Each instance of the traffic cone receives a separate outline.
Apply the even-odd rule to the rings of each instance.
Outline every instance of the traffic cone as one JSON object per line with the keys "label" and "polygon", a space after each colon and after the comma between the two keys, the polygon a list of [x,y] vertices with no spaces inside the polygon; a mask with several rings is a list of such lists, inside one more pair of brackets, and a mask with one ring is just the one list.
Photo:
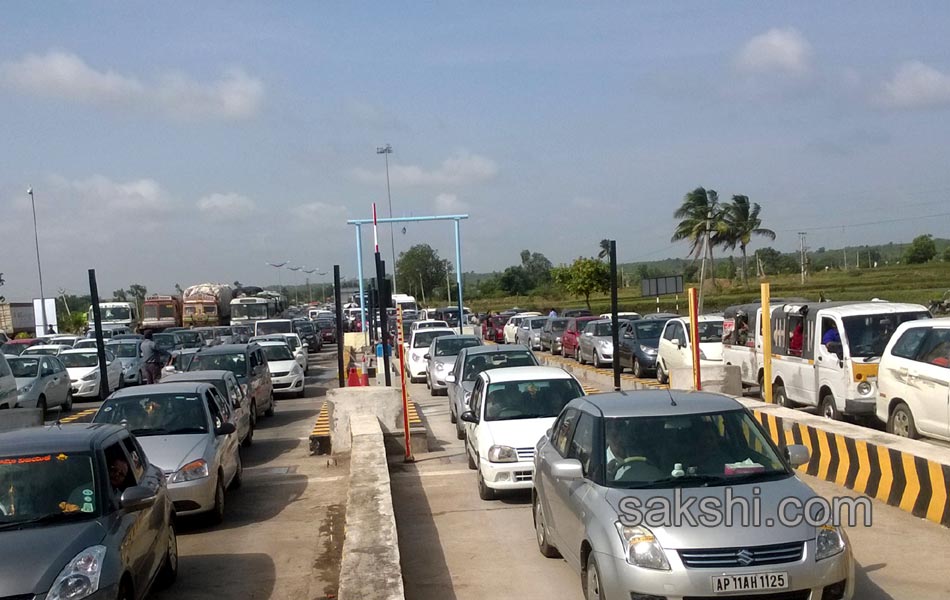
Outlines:
{"label": "traffic cone", "polygon": [[367,357],[363,355],[360,373],[360,386],[369,386],[368,368],[367,361]]}
{"label": "traffic cone", "polygon": [[349,370],[347,384],[348,387],[358,387],[362,385],[361,379],[355,366],[351,366]]}

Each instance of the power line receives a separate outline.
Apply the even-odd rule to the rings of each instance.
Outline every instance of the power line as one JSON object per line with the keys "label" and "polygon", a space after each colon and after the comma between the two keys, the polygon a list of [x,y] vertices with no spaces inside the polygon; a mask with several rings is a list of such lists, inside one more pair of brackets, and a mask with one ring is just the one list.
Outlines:
{"label": "power line", "polygon": [[911,217],[897,218],[892,218],[885,220],[857,223],[850,223],[809,227],[800,227],[789,229],[782,229],[776,231],[780,232],[799,232],[800,230],[813,231],[841,229],[869,226],[924,219],[944,217],[950,216],[950,213],[936,213],[938,214],[923,215]]}

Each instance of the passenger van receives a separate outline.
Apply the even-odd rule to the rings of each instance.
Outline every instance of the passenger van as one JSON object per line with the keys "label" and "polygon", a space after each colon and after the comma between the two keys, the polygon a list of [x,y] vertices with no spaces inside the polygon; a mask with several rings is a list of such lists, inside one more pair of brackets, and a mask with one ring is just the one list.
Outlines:
{"label": "passenger van", "polygon": [[[902,323],[931,317],[926,307],[915,304],[880,302],[841,302],[821,303],[781,304],[772,308],[773,360],[772,364],[773,396],[776,403],[791,407],[796,405],[817,406],[824,417],[840,420],[842,415],[874,416],[877,393],[877,382],[879,361],[892,335]],[[801,347],[792,341],[801,339]]]}
{"label": "passenger van", "polygon": [[[668,383],[672,369],[693,366],[693,356],[689,317],[677,317],[666,322],[659,341],[656,364],[657,378],[660,383]],[[701,315],[697,317],[700,361],[701,366],[711,366],[722,363],[723,318],[715,315]]]}
{"label": "passenger van", "polygon": [[[722,358],[725,365],[740,366],[742,386],[755,386],[762,387],[764,368],[763,360],[762,315],[761,303],[757,302],[727,307],[724,312]],[[809,300],[802,298],[785,299],[772,298],[770,307],[786,304],[808,304]]]}

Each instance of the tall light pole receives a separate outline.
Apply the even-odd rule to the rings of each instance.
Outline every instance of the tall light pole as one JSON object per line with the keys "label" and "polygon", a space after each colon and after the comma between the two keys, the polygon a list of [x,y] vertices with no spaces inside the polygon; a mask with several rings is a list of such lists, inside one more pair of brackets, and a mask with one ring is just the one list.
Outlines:
{"label": "tall light pole", "polygon": [[31,199],[33,218],[35,242],[37,260],[40,295],[40,300],[42,319],[42,335],[47,334],[48,323],[43,286],[43,282],[38,238],[37,222],[33,189],[29,186],[27,192]]}
{"label": "tall light pole", "polygon": [[[390,186],[388,159],[388,155],[393,152],[392,146],[388,142],[385,146],[377,147],[376,154],[383,154],[385,158],[387,187],[387,193],[389,208],[389,218],[392,219],[393,215]],[[392,293],[396,293],[396,253],[394,239],[394,224],[390,222],[392,252],[393,263],[392,264]]]}
{"label": "tall light pole", "polygon": [[285,260],[285,261],[278,263],[266,262],[266,264],[277,269],[278,285],[277,290],[278,294],[282,294],[281,285],[280,271],[283,266],[288,264],[289,261]]}
{"label": "tall light pole", "polygon": [[[299,305],[299,294],[298,296],[299,287],[296,280],[294,283],[295,291],[295,305]],[[303,268],[300,266],[288,266],[287,268],[292,271],[298,272]]]}

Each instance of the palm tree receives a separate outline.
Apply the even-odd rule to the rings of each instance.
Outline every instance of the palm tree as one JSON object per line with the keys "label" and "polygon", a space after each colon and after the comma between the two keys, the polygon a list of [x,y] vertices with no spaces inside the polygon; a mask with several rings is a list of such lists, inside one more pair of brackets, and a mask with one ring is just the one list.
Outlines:
{"label": "palm tree", "polygon": [[609,255],[610,247],[610,239],[601,239],[599,247],[600,247],[599,258],[603,258]]}
{"label": "palm tree", "polygon": [[758,203],[751,203],[748,197],[744,195],[733,195],[731,203],[725,205],[723,211],[723,219],[724,229],[722,233],[722,242],[725,247],[733,249],[738,245],[741,251],[743,260],[742,267],[743,286],[747,283],[747,247],[753,235],[760,235],[775,241],[776,233],[772,230],[761,227],[762,222],[759,216],[761,208]]}
{"label": "palm tree", "polygon": [[722,210],[718,202],[718,195],[716,191],[699,187],[685,195],[682,205],[674,212],[674,217],[681,220],[675,228],[671,241],[675,242],[685,240],[690,241],[690,250],[689,254],[694,260],[700,258],[704,250],[703,243],[708,224],[710,235],[710,246],[709,250],[711,262],[710,272],[715,273],[712,248],[724,242],[723,236],[724,230],[722,218]]}

